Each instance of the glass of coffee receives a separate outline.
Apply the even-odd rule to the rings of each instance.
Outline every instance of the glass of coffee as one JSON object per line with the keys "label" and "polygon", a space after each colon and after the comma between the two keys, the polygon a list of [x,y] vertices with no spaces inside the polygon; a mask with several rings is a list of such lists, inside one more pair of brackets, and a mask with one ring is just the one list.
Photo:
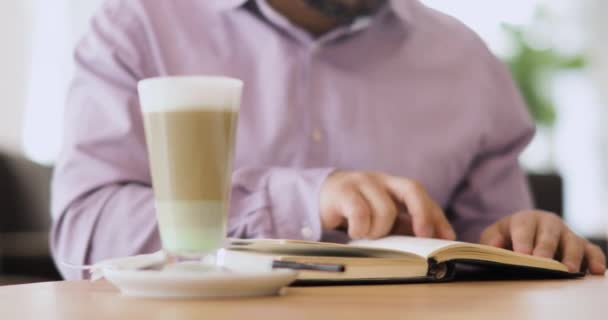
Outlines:
{"label": "glass of coffee", "polygon": [[171,77],[147,79],[140,82],[138,88],[145,129],[158,224],[164,250],[175,258],[198,259],[214,254],[224,245],[229,201],[232,160],[239,107],[243,84],[240,80],[223,77]]}

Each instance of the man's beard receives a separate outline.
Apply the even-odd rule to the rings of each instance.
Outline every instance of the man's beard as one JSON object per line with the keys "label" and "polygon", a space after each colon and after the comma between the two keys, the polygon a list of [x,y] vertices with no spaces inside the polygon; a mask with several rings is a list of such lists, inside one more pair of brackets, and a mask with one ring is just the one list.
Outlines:
{"label": "man's beard", "polygon": [[355,8],[349,6],[338,0],[304,0],[304,2],[317,11],[324,15],[340,21],[342,23],[346,23],[351,22],[357,18],[363,16],[372,15],[389,0],[364,0]]}

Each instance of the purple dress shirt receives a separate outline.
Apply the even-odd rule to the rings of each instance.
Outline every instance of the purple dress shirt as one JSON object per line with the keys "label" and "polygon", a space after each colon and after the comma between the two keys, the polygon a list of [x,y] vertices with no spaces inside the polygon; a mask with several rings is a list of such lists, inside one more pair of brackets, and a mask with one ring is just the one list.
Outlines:
{"label": "purple dress shirt", "polygon": [[[321,231],[319,215],[319,190],[327,175],[336,169],[368,170],[412,178],[420,181],[446,211],[461,240],[477,241],[482,229],[508,213],[533,207],[518,156],[533,134],[533,124],[507,71],[474,33],[452,18],[428,8],[414,0],[394,1],[374,16],[358,20],[316,39],[292,24],[263,1],[227,0],[110,0],[93,18],[90,31],[78,45],[75,55],[76,71],[68,98],[63,149],[54,174],[52,248],[58,263],[90,264],[107,258],[151,252],[160,249],[145,141],[136,88],[137,81],[150,77],[174,75],[222,75],[240,78],[246,83],[239,123],[228,228],[230,237],[288,238],[310,240],[345,240],[344,233]],[[61,268],[65,278],[82,278],[82,272]]]}

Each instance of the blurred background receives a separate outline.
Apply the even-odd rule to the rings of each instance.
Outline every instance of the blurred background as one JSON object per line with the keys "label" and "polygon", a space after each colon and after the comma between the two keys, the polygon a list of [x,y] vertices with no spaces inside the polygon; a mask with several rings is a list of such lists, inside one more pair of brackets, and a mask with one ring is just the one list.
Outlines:
{"label": "blurred background", "polygon": [[[601,125],[608,120],[608,20],[604,18],[608,12],[608,0],[522,0],[500,1],[474,0],[423,0],[426,4],[456,17],[473,29],[484,39],[493,52],[508,64],[537,124],[536,137],[520,159],[527,171],[538,207],[561,214],[578,233],[604,245],[608,232],[608,209],[603,204],[608,197],[608,128]],[[0,0],[0,97],[3,105],[0,109],[0,284],[52,280],[59,277],[50,259],[48,247],[49,207],[49,182],[53,164],[59,149],[65,95],[72,71],[71,50],[86,29],[89,18],[103,0],[5,0]]]}

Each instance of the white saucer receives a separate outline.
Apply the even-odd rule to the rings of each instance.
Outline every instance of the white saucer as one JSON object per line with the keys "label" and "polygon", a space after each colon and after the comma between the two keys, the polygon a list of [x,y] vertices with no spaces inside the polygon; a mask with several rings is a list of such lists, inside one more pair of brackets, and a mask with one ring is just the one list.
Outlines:
{"label": "white saucer", "polygon": [[150,270],[129,270],[110,268],[105,268],[102,275],[118,288],[124,295],[136,297],[153,298],[171,298],[175,299],[192,298],[231,298],[261,296],[270,296],[280,294],[282,288],[288,285],[296,279],[297,272],[290,270],[276,270],[251,273],[214,271],[200,272],[166,272]]}
{"label": "white saucer", "polygon": [[136,297],[153,298],[232,298],[276,295],[280,294],[282,288],[296,280],[298,273],[293,270],[265,268],[249,269],[242,266],[229,270],[216,267],[215,261],[186,262],[172,263],[165,252],[160,251],[155,253],[107,260],[96,264],[92,267],[84,266],[84,268],[90,271],[92,280],[105,278],[118,288],[124,295]]}

